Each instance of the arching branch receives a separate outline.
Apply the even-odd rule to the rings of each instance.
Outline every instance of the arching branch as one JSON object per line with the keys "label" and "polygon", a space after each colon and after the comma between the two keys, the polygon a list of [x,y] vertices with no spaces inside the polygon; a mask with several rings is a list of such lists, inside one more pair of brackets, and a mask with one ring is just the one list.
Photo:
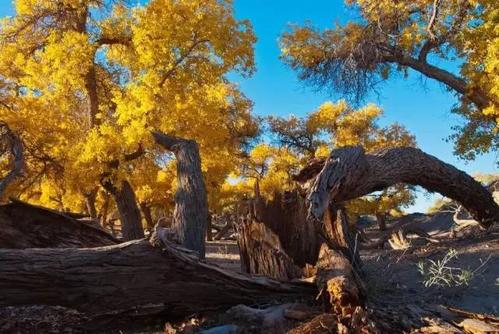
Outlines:
{"label": "arching branch", "polygon": [[0,179],[0,199],[8,185],[13,182],[14,179],[21,174],[24,167],[24,160],[23,145],[21,140],[18,135],[13,132],[5,122],[0,122],[0,145],[2,146],[2,150],[1,154],[5,154],[8,150],[12,158],[11,169],[6,176]]}
{"label": "arching branch", "polygon": [[361,146],[347,147],[334,150],[326,161],[322,163],[322,169],[317,173],[320,162],[316,161],[301,172],[297,179],[303,182],[315,176],[307,198],[309,206],[309,218],[321,221],[328,206],[329,202],[338,203],[366,195],[399,183],[403,183],[421,186],[432,192],[438,192],[445,196],[460,202],[482,226],[488,227],[499,221],[499,207],[487,189],[466,173],[418,149],[405,147],[386,149],[370,154],[366,154]]}

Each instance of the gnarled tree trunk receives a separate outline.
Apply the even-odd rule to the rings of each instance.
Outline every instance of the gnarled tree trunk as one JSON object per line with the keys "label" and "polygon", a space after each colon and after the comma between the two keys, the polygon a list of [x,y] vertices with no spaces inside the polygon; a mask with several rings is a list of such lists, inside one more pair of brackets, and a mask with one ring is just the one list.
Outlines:
{"label": "gnarled tree trunk", "polygon": [[499,207],[487,189],[469,175],[442,161],[415,148],[403,147],[381,150],[371,154],[366,154],[361,146],[340,148],[333,151],[327,160],[315,161],[300,172],[296,179],[303,182],[310,180],[315,177],[308,198],[310,203],[309,210],[309,216],[314,220],[321,222],[329,202],[339,203],[381,190],[398,183],[403,183],[421,186],[432,192],[438,192],[461,203],[482,226],[488,227],[499,221]]}
{"label": "gnarled tree trunk", "polygon": [[201,259],[205,257],[205,242],[206,228],[208,216],[208,209],[205,186],[201,168],[201,160],[197,143],[193,140],[184,139],[168,135],[158,132],[154,132],[153,135],[156,142],[163,147],[175,154],[177,161],[177,169],[178,187],[175,197],[174,226],[180,243],[186,248],[198,252]]}

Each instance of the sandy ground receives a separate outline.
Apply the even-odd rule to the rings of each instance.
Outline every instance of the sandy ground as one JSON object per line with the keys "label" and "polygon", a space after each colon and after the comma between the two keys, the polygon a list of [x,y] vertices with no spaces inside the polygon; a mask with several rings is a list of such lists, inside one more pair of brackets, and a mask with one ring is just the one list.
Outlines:
{"label": "sandy ground", "polygon": [[[489,233],[479,233],[473,237],[468,236],[460,239],[444,239],[439,242],[414,247],[404,250],[362,250],[361,255],[365,270],[365,281],[372,299],[381,303],[400,304],[412,303],[417,304],[429,304],[450,306],[469,311],[499,316],[499,231],[489,231]],[[428,264],[430,260],[441,260],[450,249],[455,249],[458,257],[450,262],[453,267],[474,270],[480,267],[475,273],[468,286],[450,287],[425,287],[417,266],[418,262],[422,261]],[[241,271],[237,242],[225,240],[207,243],[207,261],[230,270]],[[370,227],[365,230],[369,238],[377,239],[379,233],[376,227]],[[433,235],[440,233],[441,229],[428,232]],[[440,227],[447,228],[443,222]]]}

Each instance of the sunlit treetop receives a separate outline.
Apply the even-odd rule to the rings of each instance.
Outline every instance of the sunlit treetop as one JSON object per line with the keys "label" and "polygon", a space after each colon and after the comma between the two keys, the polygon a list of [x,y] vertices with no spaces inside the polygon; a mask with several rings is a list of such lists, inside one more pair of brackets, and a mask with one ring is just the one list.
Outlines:
{"label": "sunlit treetop", "polygon": [[[142,184],[137,173],[149,172],[143,183],[152,184],[158,168],[142,168],[149,163],[155,163],[164,153],[155,146],[151,137],[151,130],[159,130],[178,136],[195,139],[199,142],[209,193],[214,194],[235,164],[235,158],[243,147],[258,131],[258,125],[251,115],[251,102],[225,77],[230,71],[250,76],[254,70],[253,49],[255,39],[250,23],[234,19],[231,1],[210,0],[202,1],[152,0],[145,6],[131,6],[128,1],[40,0],[19,0],[15,2],[16,15],[2,20],[0,28],[0,102],[0,117],[21,134],[26,147],[28,164],[25,182],[32,188],[39,188],[42,179],[57,187],[55,180],[63,180],[64,188],[76,194],[89,192],[98,186],[103,174],[115,180],[131,178],[141,197],[157,197]],[[136,152],[145,152],[135,162],[125,158]],[[110,162],[117,166],[109,170]]]}
{"label": "sunlit treetop", "polygon": [[[323,30],[317,29],[311,25],[295,26],[281,37],[282,58],[289,66],[297,71],[300,78],[321,88],[327,87],[338,93],[344,94],[356,102],[363,99],[379,83],[388,79],[396,72],[401,72],[405,75],[411,69],[439,82],[458,95],[460,103],[453,111],[464,117],[466,123],[458,128],[453,138],[456,144],[456,152],[465,158],[473,158],[475,154],[497,149],[499,143],[498,124],[499,108],[498,87],[498,14],[497,1],[492,0],[456,1],[426,0],[381,1],[367,0],[347,0],[346,3],[360,13],[361,20]],[[460,71],[449,71],[453,63]]]}

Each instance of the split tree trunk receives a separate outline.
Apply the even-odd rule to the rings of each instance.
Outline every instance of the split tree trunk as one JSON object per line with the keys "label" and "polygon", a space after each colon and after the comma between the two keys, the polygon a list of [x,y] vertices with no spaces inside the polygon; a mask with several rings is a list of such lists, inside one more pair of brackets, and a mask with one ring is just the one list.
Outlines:
{"label": "split tree trunk", "polygon": [[286,281],[304,276],[304,272],[284,250],[281,244],[279,237],[263,223],[248,219],[241,222],[237,225],[238,237],[238,244],[240,252],[241,266],[241,270],[246,273],[262,275],[283,281]]}
{"label": "split tree trunk", "polygon": [[201,169],[201,161],[198,144],[193,140],[184,139],[157,132],[153,132],[154,140],[161,146],[175,154],[177,161],[177,169],[178,187],[175,197],[174,226],[180,243],[186,248],[198,252],[201,259],[205,258],[205,240],[208,210],[205,185]]}
{"label": "split tree trunk", "polygon": [[111,193],[117,206],[118,212],[120,217],[122,238],[126,241],[144,238],[144,233],[142,225],[140,211],[137,205],[135,194],[130,184],[127,180],[123,180],[119,188],[115,186],[109,181],[103,182],[103,186]]}
{"label": "split tree trunk", "polygon": [[160,316],[163,322],[185,317],[190,315],[223,310],[233,305],[263,303],[278,300],[295,300],[299,298],[308,298],[314,295],[315,289],[307,284],[285,284],[261,278],[254,279],[197,261],[193,255],[177,248],[170,243],[161,243],[161,247],[153,247],[147,240],[138,240],[110,247],[75,249],[44,249],[12,250],[0,249],[0,306],[15,306],[30,305],[35,302],[40,305],[58,305],[76,309],[90,318],[90,322],[107,321],[107,326],[117,325],[119,319],[134,320],[143,317]]}
{"label": "split tree trunk", "polygon": [[386,149],[370,154],[366,154],[361,146],[340,148],[332,151],[330,157],[325,161],[315,161],[301,171],[296,180],[303,182],[310,180],[315,177],[308,199],[310,203],[309,210],[309,216],[316,221],[321,222],[329,202],[339,203],[381,190],[398,183],[403,183],[421,186],[432,192],[438,192],[445,196],[460,202],[480,224],[486,228],[499,221],[499,207],[487,189],[467,174],[418,149],[405,147]]}

